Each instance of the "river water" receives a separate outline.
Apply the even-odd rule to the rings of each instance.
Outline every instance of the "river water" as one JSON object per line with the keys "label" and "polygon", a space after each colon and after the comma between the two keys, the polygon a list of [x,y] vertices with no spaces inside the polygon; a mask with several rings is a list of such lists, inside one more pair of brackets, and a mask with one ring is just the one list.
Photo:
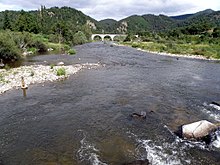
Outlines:
{"label": "river water", "polygon": [[[56,55],[35,56],[27,60],[22,64],[50,64],[62,61],[66,64],[88,63],[101,63],[102,66],[96,69],[85,69],[63,81],[30,86],[27,92],[27,97],[23,99],[21,90],[12,90],[0,96],[0,165],[32,165],[36,164],[45,165],[65,165],[74,164],[85,165],[89,164],[100,165],[119,165],[142,159],[148,159],[152,165],[197,165],[220,165],[220,136],[210,147],[202,143],[189,142],[179,139],[172,133],[180,125],[204,119],[214,123],[220,122],[220,108],[211,104],[212,101],[220,100],[220,62],[161,56],[139,51],[132,48],[116,46],[100,43],[90,43],[76,47],[77,52],[76,56]],[[131,118],[130,114],[146,112],[146,119]]]}

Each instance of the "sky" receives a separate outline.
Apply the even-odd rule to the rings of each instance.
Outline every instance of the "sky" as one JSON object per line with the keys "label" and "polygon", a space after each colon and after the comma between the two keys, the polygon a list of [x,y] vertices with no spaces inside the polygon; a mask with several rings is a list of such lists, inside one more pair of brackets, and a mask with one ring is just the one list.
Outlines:
{"label": "sky", "polygon": [[64,6],[68,6],[79,10],[97,20],[100,20],[110,18],[118,20],[135,14],[139,15],[148,14],[156,14],[154,15],[162,14],[172,16],[193,13],[207,9],[220,10],[220,4],[219,0],[0,0],[0,11],[9,10],[36,10],[40,8],[40,4],[46,6],[47,8],[56,6],[60,7]]}

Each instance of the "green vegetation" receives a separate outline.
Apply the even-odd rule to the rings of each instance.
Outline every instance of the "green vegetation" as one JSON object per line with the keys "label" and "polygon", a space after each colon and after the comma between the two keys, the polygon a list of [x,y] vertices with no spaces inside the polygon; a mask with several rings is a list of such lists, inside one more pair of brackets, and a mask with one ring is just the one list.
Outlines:
{"label": "green vegetation", "polygon": [[70,49],[68,52],[69,55],[73,55],[77,53],[76,52],[75,49]]}
{"label": "green vegetation", "polygon": [[202,30],[203,28],[212,27],[218,27],[220,26],[220,22],[219,18],[220,14],[220,11],[215,11],[208,9],[210,10],[205,10],[194,14],[190,14],[178,16],[169,17],[164,15],[160,15],[146,14],[141,16],[137,15],[130,16],[119,21],[113,20],[108,19],[100,21],[100,23],[102,26],[104,32],[109,33],[113,33],[111,32],[118,33],[131,33],[136,34],[139,32],[146,32],[154,33],[167,32],[171,30],[173,30],[177,28],[181,28],[185,29],[187,28],[191,28],[191,32],[196,31]]}
{"label": "green vegetation", "polygon": [[[157,29],[155,26],[155,31],[152,31],[150,27],[149,30],[138,31],[134,33],[130,31],[123,44],[131,46],[135,48],[140,48],[146,50],[157,52],[164,52],[174,54],[199,55],[203,56],[208,59],[211,58],[220,59],[220,27],[219,29],[220,21],[215,18],[220,16],[220,12],[215,12],[211,10],[205,10],[205,11],[194,14],[185,15],[181,16],[174,17],[158,16],[147,15],[141,16],[150,21],[154,21],[150,17],[154,17],[155,19],[154,23],[149,24],[152,26],[157,24]],[[139,34],[139,38],[137,41],[132,34]],[[164,25],[164,30],[159,30],[158,26],[163,27]],[[165,27],[164,21],[168,23]],[[170,26],[170,24],[172,21],[174,25]],[[161,18],[161,21],[158,22],[158,18]]]}
{"label": "green vegetation", "polygon": [[65,68],[60,68],[58,69],[57,70],[57,76],[65,76],[66,75],[66,71]]}
{"label": "green vegetation", "polygon": [[28,54],[33,54],[38,52],[40,53],[47,52],[49,47],[56,51],[59,51],[62,47],[68,51],[70,48],[68,45],[64,44],[53,43],[49,42],[48,37],[49,36],[39,34],[35,34],[27,32],[16,32],[8,30],[3,30],[5,31],[0,31],[0,59],[3,59],[3,61],[10,61],[17,60],[22,57],[22,53],[23,55],[25,51],[27,55]]}
{"label": "green vegetation", "polygon": [[81,12],[77,10],[67,7],[63,7],[61,8],[55,7],[48,9],[41,5],[41,9],[37,11],[31,11],[27,12],[22,10],[20,11],[7,11],[0,12],[0,59],[3,59],[3,63],[10,61],[17,60],[22,57],[22,54],[29,55],[27,54],[42,53],[53,50],[57,52],[64,53],[74,54],[74,51],[70,49],[72,46],[85,43],[89,41],[92,33],[99,29],[100,29],[99,23],[95,20],[85,15]]}
{"label": "green vegetation", "polygon": [[[0,58],[4,62],[17,60],[22,57],[22,54],[27,55],[37,53],[43,53],[49,51],[55,51],[61,53],[75,54],[75,50],[71,49],[74,45],[83,44],[90,41],[91,35],[93,33],[111,33],[128,34],[124,41],[132,47],[146,49],[152,51],[186,54],[202,55],[208,58],[219,58],[220,30],[220,11],[207,10],[193,14],[170,17],[163,15],[158,16],[150,14],[140,16],[136,15],[130,16],[119,21],[108,19],[100,21],[99,22],[77,10],[69,7],[61,7],[63,8],[53,7],[48,9],[42,5],[40,10],[26,12],[26,11],[7,11],[0,12]],[[135,38],[134,35],[139,35],[139,39]],[[116,39],[120,42],[120,36]]]}
{"label": "green vegetation", "polygon": [[[183,35],[180,37],[167,36],[167,35],[162,34],[160,35],[153,36],[149,36],[145,39],[142,35],[142,41],[136,42],[124,42],[123,44],[131,46],[135,48],[139,48],[145,50],[156,52],[164,52],[174,54],[196,55],[200,55],[206,57],[207,59],[211,58],[220,59],[220,38],[218,38],[214,39],[214,38],[201,35]],[[209,35],[212,36],[212,34]]]}

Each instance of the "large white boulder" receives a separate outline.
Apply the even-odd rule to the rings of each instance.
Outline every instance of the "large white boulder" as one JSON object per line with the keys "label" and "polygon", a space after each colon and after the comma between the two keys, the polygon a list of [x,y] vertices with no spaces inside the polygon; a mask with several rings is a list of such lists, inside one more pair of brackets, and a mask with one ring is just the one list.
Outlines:
{"label": "large white boulder", "polygon": [[205,137],[209,135],[217,129],[217,126],[214,124],[210,122],[205,120],[200,120],[202,121],[193,122],[195,123],[187,124],[182,126],[182,136],[183,138],[192,139],[200,139]]}
{"label": "large white boulder", "polygon": [[60,66],[64,66],[64,62],[60,61],[62,62],[58,62],[57,65]]}

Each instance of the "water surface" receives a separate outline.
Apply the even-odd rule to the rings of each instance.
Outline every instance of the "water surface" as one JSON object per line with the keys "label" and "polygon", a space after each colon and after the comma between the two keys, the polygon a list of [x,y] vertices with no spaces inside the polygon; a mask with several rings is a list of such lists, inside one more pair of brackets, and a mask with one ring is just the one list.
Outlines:
{"label": "water surface", "polygon": [[[27,97],[23,99],[21,90],[12,90],[0,96],[0,164],[8,165],[21,164],[40,164],[44,165],[55,164],[105,164],[116,165],[130,162],[140,159],[148,159],[153,165],[165,164],[180,165],[191,164],[195,165],[220,164],[220,150],[218,140],[212,147],[183,141],[175,136],[172,132],[180,125],[204,119],[215,123],[220,122],[220,112],[218,108],[209,103],[220,98],[220,66],[218,62],[161,56],[139,51],[132,48],[113,46],[101,43],[91,43],[75,47],[78,53],[74,56],[58,55],[35,56],[26,60],[23,64],[27,65],[36,64],[50,65],[62,61],[67,65],[81,63],[101,63],[102,67],[95,69],[85,69],[63,81],[30,86],[27,93]],[[135,112],[139,113],[144,110],[148,115],[145,120],[131,118],[130,115]]]}

